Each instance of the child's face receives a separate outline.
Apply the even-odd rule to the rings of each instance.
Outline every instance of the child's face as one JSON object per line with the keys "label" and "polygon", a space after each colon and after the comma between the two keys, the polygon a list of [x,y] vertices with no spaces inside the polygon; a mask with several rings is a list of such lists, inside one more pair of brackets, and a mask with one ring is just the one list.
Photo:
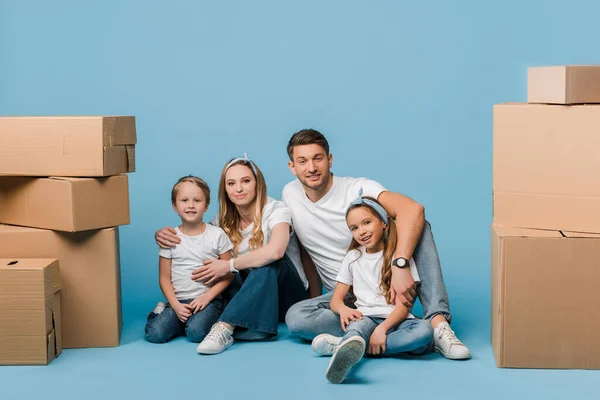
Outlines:
{"label": "child's face", "polygon": [[176,199],[176,203],[172,206],[181,218],[183,222],[194,223],[201,222],[204,214],[208,208],[207,199],[202,189],[192,182],[182,182],[178,187]]}
{"label": "child's face", "polygon": [[351,209],[346,218],[349,229],[350,228],[353,238],[361,245],[366,247],[368,253],[375,253],[383,250],[384,246],[383,236],[386,226],[380,218],[373,214],[370,208],[364,206]]}
{"label": "child's face", "polygon": [[228,197],[236,206],[246,206],[252,204],[256,197],[256,180],[250,167],[243,165],[235,165],[227,170],[225,177],[225,186]]}

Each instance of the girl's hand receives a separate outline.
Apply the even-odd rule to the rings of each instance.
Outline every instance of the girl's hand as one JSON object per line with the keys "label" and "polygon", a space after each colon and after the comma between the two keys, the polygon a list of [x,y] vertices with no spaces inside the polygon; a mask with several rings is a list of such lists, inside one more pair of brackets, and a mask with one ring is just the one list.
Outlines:
{"label": "girl's hand", "polygon": [[215,283],[228,273],[230,272],[229,261],[217,259],[213,259],[209,260],[203,261],[203,265],[192,272],[192,280],[197,282],[201,282],[208,286],[210,286]]}
{"label": "girl's hand", "polygon": [[386,346],[387,332],[379,326],[373,331],[373,332],[370,338],[368,346],[368,353],[374,355],[383,355],[386,350]]}
{"label": "girl's hand", "polygon": [[177,316],[180,321],[185,323],[189,318],[192,314],[190,307],[188,304],[183,304],[179,302],[173,306],[173,308]]}
{"label": "girl's hand", "polygon": [[210,300],[206,294],[203,294],[192,301],[189,305],[191,310],[193,314],[195,314],[199,311],[201,311],[207,307],[210,302]]}
{"label": "girl's hand", "polygon": [[350,323],[350,321],[356,321],[356,319],[362,319],[363,315],[361,312],[355,309],[345,306],[339,310],[340,320],[342,329],[346,332],[346,328]]}

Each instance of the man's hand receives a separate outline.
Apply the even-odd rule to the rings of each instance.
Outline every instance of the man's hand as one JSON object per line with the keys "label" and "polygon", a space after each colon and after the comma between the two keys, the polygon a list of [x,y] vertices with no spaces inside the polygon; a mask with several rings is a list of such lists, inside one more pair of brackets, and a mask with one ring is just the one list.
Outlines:
{"label": "man's hand", "polygon": [[192,313],[195,314],[199,311],[203,310],[207,307],[210,302],[210,300],[206,294],[203,294],[195,299],[189,304],[191,309]]}
{"label": "man's hand", "polygon": [[158,245],[162,248],[168,249],[174,247],[181,242],[180,238],[177,235],[175,230],[171,227],[167,227],[159,230],[155,232],[155,240]]}
{"label": "man's hand", "polygon": [[360,311],[352,308],[345,306],[339,310],[340,320],[341,326],[344,331],[346,331],[346,327],[350,324],[350,321],[356,321],[356,319],[362,319],[363,315]]}
{"label": "man's hand", "polygon": [[190,307],[190,305],[177,302],[173,308],[179,320],[184,323],[187,321],[192,314]]}
{"label": "man's hand", "polygon": [[203,283],[207,286],[211,286],[218,281],[225,275],[230,272],[229,261],[217,259],[203,261],[203,265],[196,269],[192,273],[192,280]]}
{"label": "man's hand", "polygon": [[416,296],[416,285],[409,268],[400,269],[396,267],[392,266],[392,299],[399,299],[407,308],[411,309],[414,303]]}
{"label": "man's hand", "polygon": [[368,349],[368,353],[374,355],[383,355],[386,350],[386,346],[387,332],[379,325],[373,332],[369,340]]}

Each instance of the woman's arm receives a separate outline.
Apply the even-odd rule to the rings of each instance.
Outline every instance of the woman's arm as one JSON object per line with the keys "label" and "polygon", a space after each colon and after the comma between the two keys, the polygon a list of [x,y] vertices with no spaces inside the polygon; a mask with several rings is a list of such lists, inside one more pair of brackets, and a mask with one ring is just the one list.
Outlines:
{"label": "woman's arm", "polygon": [[251,251],[234,259],[234,265],[235,269],[240,270],[251,268],[258,268],[269,264],[283,257],[288,246],[290,235],[290,225],[283,222],[276,225],[272,228],[269,242],[261,248]]}

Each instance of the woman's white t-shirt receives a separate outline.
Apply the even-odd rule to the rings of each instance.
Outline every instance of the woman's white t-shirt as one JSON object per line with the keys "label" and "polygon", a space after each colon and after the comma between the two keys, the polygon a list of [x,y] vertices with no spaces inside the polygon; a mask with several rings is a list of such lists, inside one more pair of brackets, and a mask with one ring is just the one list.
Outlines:
{"label": "woman's white t-shirt", "polygon": [[[394,308],[394,305],[388,304],[380,288],[382,264],[383,262],[383,251],[376,253],[368,254],[364,246],[359,249],[355,249],[348,252],[343,261],[339,272],[337,276],[337,281],[347,285],[353,286],[353,292],[357,299],[355,303],[356,307],[363,315],[381,318],[387,318]],[[415,282],[420,281],[419,277],[414,259],[410,259],[410,270]],[[410,312],[407,318],[415,318]]]}

